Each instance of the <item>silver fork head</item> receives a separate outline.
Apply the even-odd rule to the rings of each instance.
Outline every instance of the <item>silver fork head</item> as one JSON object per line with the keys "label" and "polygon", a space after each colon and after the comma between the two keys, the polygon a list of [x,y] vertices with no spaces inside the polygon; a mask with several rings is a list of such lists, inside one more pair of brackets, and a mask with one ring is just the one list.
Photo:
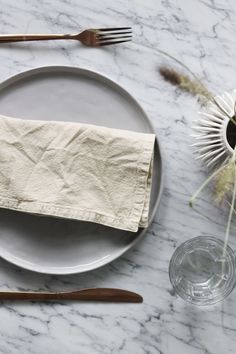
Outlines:
{"label": "silver fork head", "polygon": [[123,27],[121,28],[103,28],[97,29],[95,30],[96,36],[96,45],[99,46],[104,46],[117,44],[127,42],[132,40],[132,28],[130,27]]}

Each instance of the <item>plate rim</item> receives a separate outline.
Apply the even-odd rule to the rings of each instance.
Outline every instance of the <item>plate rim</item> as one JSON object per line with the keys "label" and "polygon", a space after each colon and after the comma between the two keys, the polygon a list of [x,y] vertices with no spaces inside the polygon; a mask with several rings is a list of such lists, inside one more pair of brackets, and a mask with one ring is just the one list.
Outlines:
{"label": "plate rim", "polygon": [[[0,91],[6,87],[19,80],[41,72],[48,72],[67,71],[76,72],[88,77],[96,78],[104,83],[106,83],[115,88],[131,100],[141,112],[145,119],[149,125],[152,132],[155,136],[155,143],[157,144],[157,148],[159,152],[160,176],[159,192],[149,219],[150,220],[149,225],[152,223],[158,209],[163,191],[163,176],[164,178],[163,167],[162,150],[153,125],[147,114],[137,99],[115,80],[111,79],[110,76],[105,75],[99,71],[96,71],[79,66],[67,65],[45,65],[21,71],[15,74],[14,74],[0,82]],[[112,262],[117,259],[137,244],[148,230],[149,227],[143,228],[139,235],[134,240],[124,247],[113,256],[103,260],[98,261],[97,264],[89,266],[87,265],[86,269],[83,269],[84,266],[79,265],[70,267],[64,267],[64,272],[62,267],[50,267],[50,269],[46,267],[38,266],[35,269],[35,264],[28,262],[17,257],[4,250],[0,247],[0,257],[12,264],[26,270],[43,274],[56,275],[66,275],[84,273],[100,268]]]}

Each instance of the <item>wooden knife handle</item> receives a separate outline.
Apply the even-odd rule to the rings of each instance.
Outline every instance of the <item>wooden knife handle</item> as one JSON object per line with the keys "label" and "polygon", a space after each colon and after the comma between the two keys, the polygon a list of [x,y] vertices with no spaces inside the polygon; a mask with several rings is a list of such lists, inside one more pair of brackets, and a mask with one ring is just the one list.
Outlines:
{"label": "wooden knife handle", "polygon": [[88,289],[82,289],[77,291],[67,292],[22,292],[18,291],[12,292],[0,292],[0,301],[14,300],[21,301],[45,301],[52,300],[87,301],[116,302],[139,303],[143,302],[143,298],[139,294],[129,291],[120,289],[106,288],[92,288]]}

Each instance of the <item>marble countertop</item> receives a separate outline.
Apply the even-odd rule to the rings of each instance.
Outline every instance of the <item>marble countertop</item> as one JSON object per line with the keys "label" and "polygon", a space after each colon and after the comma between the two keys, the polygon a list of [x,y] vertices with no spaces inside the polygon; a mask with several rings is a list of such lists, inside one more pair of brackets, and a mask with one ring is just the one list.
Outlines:
{"label": "marble countertop", "polygon": [[[143,240],[121,258],[98,270],[85,274],[61,277],[36,274],[17,268],[0,259],[0,289],[71,289],[80,287],[99,286],[123,287],[141,293],[144,298],[144,304],[81,304],[51,303],[29,304],[1,303],[0,353],[14,354],[18,353],[31,354],[53,353],[106,354],[114,353],[159,354],[227,354],[235,352],[236,338],[236,292],[232,293],[223,303],[207,308],[199,308],[185,303],[173,293],[168,276],[168,264],[173,251],[182,242],[197,235],[215,235],[223,240],[227,215],[212,205],[209,193],[203,193],[194,211],[188,207],[188,200],[205,176],[205,169],[194,159],[191,147],[192,122],[197,116],[198,106],[196,100],[180,93],[161,79],[157,68],[162,64],[176,65],[171,60],[161,55],[158,49],[170,53],[191,68],[208,87],[216,93],[235,88],[235,59],[236,9],[234,0],[119,0],[115,1],[59,0],[0,0],[0,33],[75,32],[82,28],[108,26],[133,26],[134,42],[111,48],[91,50],[73,43],[63,42],[5,45],[0,48],[0,81],[21,71],[44,65],[74,65],[98,71],[117,81],[139,101],[153,122],[162,147],[165,171],[165,187],[159,211]],[[230,239],[230,245],[236,249],[236,240],[233,234]]]}

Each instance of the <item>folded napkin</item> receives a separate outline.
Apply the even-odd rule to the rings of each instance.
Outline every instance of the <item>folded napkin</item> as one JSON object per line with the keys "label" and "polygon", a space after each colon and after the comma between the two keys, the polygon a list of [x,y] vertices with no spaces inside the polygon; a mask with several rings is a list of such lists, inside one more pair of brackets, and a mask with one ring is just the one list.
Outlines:
{"label": "folded napkin", "polygon": [[120,229],[136,232],[138,228],[147,226],[151,185],[152,163],[155,135],[115,129],[92,125],[68,122],[26,120],[0,116],[0,207],[31,213],[88,221],[97,223]]}

